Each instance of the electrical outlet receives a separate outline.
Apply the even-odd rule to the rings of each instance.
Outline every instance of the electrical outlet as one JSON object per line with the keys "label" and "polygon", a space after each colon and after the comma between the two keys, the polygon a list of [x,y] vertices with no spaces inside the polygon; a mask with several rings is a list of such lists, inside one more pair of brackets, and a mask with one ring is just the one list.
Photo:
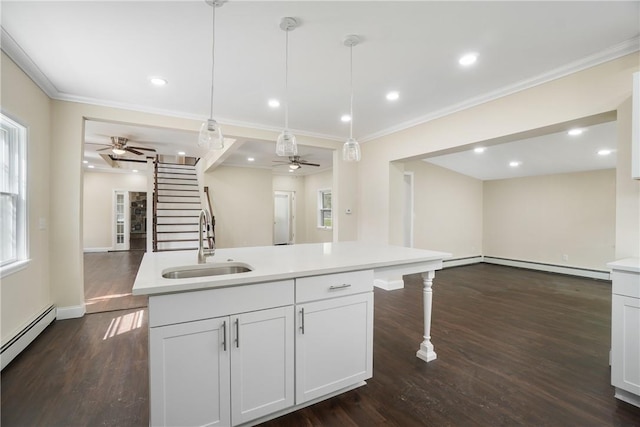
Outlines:
{"label": "electrical outlet", "polygon": [[568,254],[563,254],[562,256],[562,260],[566,262],[567,260],[568,262],[569,258]]}

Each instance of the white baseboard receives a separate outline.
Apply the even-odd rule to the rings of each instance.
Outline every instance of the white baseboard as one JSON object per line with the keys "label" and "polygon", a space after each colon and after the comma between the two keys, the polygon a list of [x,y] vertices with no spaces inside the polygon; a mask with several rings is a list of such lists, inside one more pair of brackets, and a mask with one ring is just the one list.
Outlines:
{"label": "white baseboard", "polygon": [[483,262],[483,255],[479,255],[475,256],[468,257],[455,259],[445,259],[443,262],[443,268],[454,267],[475,264]]}
{"label": "white baseboard", "polygon": [[57,319],[61,320],[77,318],[83,317],[86,312],[86,307],[84,303],[82,305],[65,307],[57,307]]}
{"label": "white baseboard", "polygon": [[485,256],[483,258],[483,262],[493,264],[515,267],[548,272],[564,274],[595,279],[606,280],[610,280],[610,272],[602,270],[595,270],[576,267],[572,267],[541,263],[508,259],[495,257]]}
{"label": "white baseboard", "polygon": [[110,247],[95,247],[93,248],[85,248],[82,250],[86,253],[101,252],[108,252],[114,249]]}
{"label": "white baseboard", "polygon": [[52,305],[45,309],[23,328],[11,339],[7,343],[3,344],[0,353],[0,370],[4,369],[7,365],[31,343],[35,340],[38,335],[50,324],[56,319],[56,307]]}

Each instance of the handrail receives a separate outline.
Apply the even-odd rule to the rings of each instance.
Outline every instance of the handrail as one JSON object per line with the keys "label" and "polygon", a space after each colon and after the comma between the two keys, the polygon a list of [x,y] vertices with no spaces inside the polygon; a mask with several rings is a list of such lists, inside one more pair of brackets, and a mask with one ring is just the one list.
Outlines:
{"label": "handrail", "polygon": [[211,234],[213,241],[214,245],[215,243],[215,216],[213,211],[210,197],[209,188],[208,186],[204,186],[204,190],[210,214],[211,214]]}
{"label": "handrail", "polygon": [[153,252],[158,252],[157,233],[157,215],[158,193],[158,169],[159,157],[160,156],[156,155],[154,163],[154,182],[153,205]]}

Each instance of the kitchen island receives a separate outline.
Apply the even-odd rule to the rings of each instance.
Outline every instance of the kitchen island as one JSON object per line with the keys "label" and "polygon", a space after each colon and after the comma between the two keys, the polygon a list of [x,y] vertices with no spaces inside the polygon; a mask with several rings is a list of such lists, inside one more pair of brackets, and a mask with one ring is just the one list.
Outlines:
{"label": "kitchen island", "polygon": [[373,359],[373,285],[388,288],[388,283],[398,284],[403,274],[422,273],[424,285],[424,338],[416,355],[427,362],[437,358],[430,340],[432,281],[447,253],[357,242],[341,242],[284,246],[220,249],[203,264],[197,264],[196,251],[147,253],[144,257],[133,288],[134,295],[149,295],[150,425],[253,425],[309,405],[363,385],[372,375]]}

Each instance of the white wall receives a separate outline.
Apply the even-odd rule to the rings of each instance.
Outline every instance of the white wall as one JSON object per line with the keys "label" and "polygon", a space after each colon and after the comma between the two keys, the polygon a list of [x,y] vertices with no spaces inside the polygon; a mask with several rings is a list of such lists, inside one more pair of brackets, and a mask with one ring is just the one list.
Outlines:
{"label": "white wall", "polygon": [[204,174],[206,184],[209,188],[214,213],[216,220],[216,246],[220,248],[255,246],[267,246],[273,244],[273,222],[274,210],[272,172],[267,169],[262,169],[222,166]]}
{"label": "white wall", "polygon": [[272,179],[273,187],[273,191],[285,191],[294,192],[296,201],[295,220],[295,243],[307,243],[306,234],[306,209],[307,211],[305,192],[305,176],[287,175],[273,175]]}
{"label": "white wall", "polygon": [[[317,227],[318,205],[318,190],[325,189],[332,189],[333,180],[332,171],[325,171],[314,174],[306,175],[305,180],[306,216],[306,236],[307,242],[313,242],[320,243],[333,241],[333,229],[322,229]],[[333,192],[332,194],[332,215],[335,216],[335,206],[333,203]]]}
{"label": "white wall", "polygon": [[147,175],[142,173],[105,173],[85,171],[84,175],[83,202],[83,245],[85,250],[112,248],[113,244],[113,225],[114,221],[113,196],[115,190],[146,192],[147,188]]}
{"label": "white wall", "polygon": [[614,259],[615,235],[616,173],[614,169],[596,171],[488,181],[484,182],[484,255],[503,258],[598,270],[607,270],[606,263]]}
{"label": "white wall", "polygon": [[616,241],[615,260],[629,257],[640,257],[640,180],[631,179],[631,99],[629,98],[618,108],[617,123],[618,142],[617,148],[616,187],[617,194],[616,199]]}
{"label": "white wall", "polygon": [[414,174],[414,247],[419,248],[437,250],[451,253],[454,259],[482,255],[483,203],[483,184],[481,180],[475,179],[423,161],[412,161],[404,164],[404,170]]}
{"label": "white wall", "polygon": [[[52,225],[50,219],[50,202],[59,203],[55,198],[50,198],[50,166],[49,162],[51,150],[50,127],[51,103],[49,99],[3,52],[1,58],[1,68],[0,95],[3,113],[25,126],[28,130],[27,153],[28,162],[27,173],[28,213],[28,241],[30,262],[26,268],[2,278],[0,289],[0,315],[1,343],[4,344],[11,339],[53,302],[50,287],[50,267],[49,254],[50,250],[56,250],[55,243],[50,241],[50,232]],[[42,220],[44,228],[39,227]]]}

